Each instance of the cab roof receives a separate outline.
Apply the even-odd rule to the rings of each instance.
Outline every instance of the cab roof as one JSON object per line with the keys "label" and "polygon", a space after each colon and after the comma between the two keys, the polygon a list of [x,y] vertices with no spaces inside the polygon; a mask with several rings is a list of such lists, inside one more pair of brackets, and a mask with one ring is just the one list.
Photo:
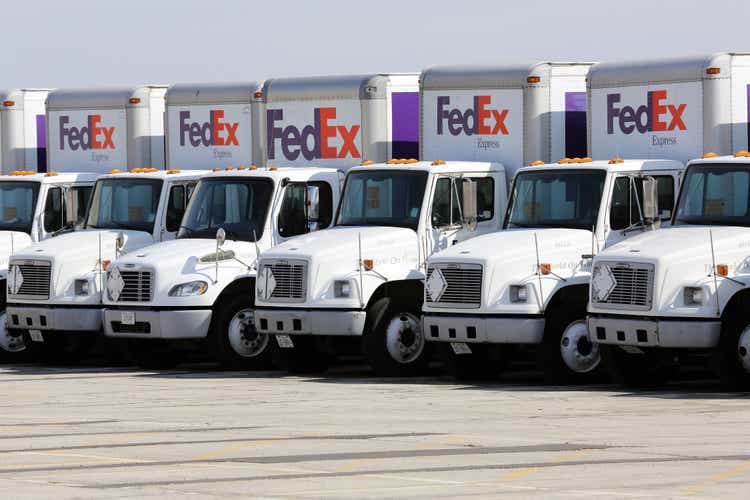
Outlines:
{"label": "cab roof", "polygon": [[205,170],[180,170],[176,169],[162,170],[143,168],[145,169],[134,169],[131,171],[125,171],[121,172],[114,169],[103,175],[100,175],[99,178],[140,178],[163,179],[168,179],[172,180],[179,179],[197,179],[212,172]]}
{"label": "cab roof", "polygon": [[732,155],[726,155],[720,156],[709,153],[704,157],[699,159],[691,160],[687,165],[702,164],[711,164],[716,163],[725,164],[729,163],[742,164],[746,164],[750,163],[750,154],[746,151],[740,151]]}
{"label": "cab roof", "polygon": [[685,166],[680,162],[675,160],[659,159],[625,159],[615,158],[608,160],[593,160],[586,158],[576,158],[572,159],[563,159],[555,163],[547,163],[537,162],[519,169],[517,173],[523,172],[543,170],[580,170],[584,171],[597,170],[602,170],[614,172],[652,171],[657,170],[681,170]]}
{"label": "cab roof", "polygon": [[349,172],[365,171],[372,170],[396,170],[419,171],[438,173],[483,172],[505,172],[504,166],[500,163],[483,162],[473,161],[448,161],[442,160],[426,161],[410,160],[390,160],[384,163],[372,163],[364,162],[362,165],[350,168]]}
{"label": "cab roof", "polygon": [[88,182],[92,183],[101,175],[97,173],[84,173],[56,172],[52,171],[47,173],[43,172],[39,173],[31,171],[15,171],[0,175],[0,182],[30,182],[28,181],[41,182],[47,184],[73,183],[78,182]]}
{"label": "cab roof", "polygon": [[241,177],[254,178],[260,177],[281,180],[287,178],[292,181],[304,181],[315,177],[328,176],[337,176],[343,173],[338,170],[333,168],[311,167],[275,167],[271,166],[267,168],[254,168],[252,167],[240,169],[231,167],[228,169],[216,169],[204,177],[207,179],[217,178],[228,179]]}

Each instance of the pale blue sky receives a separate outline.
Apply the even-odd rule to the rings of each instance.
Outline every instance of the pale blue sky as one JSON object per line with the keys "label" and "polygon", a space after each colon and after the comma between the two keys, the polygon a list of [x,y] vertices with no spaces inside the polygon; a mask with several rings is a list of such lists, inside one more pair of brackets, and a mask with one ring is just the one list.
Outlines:
{"label": "pale blue sky", "polygon": [[693,54],[724,50],[750,51],[750,37],[747,26],[750,10],[749,0],[631,0],[616,2],[605,0],[555,1],[550,0],[488,1],[457,0],[408,1],[320,0],[316,1],[168,0],[34,0],[3,2],[0,35],[4,55],[0,77],[0,88],[86,86],[113,84],[253,80],[279,76],[388,71],[417,71],[433,64],[529,62],[543,60],[607,60]]}

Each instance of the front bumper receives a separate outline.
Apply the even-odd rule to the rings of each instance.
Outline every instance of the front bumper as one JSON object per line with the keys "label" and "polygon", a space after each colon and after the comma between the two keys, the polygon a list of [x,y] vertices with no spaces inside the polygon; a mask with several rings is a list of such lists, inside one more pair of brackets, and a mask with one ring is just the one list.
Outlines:
{"label": "front bumper", "polygon": [[256,327],[259,332],[271,334],[293,334],[349,336],[362,336],[367,312],[360,310],[316,310],[294,309],[268,309],[256,309],[255,313]]}
{"label": "front bumper", "polygon": [[684,320],[667,318],[639,319],[631,319],[618,316],[610,316],[590,315],[587,319],[590,340],[597,343],[643,347],[688,348],[712,348],[718,345],[721,331],[721,321],[712,319]]}
{"label": "front bumper", "polygon": [[[104,309],[103,316],[104,332],[107,337],[134,338],[187,339],[205,338],[208,334],[212,316],[212,309],[172,310],[153,310],[134,308],[119,308],[115,309]],[[134,320],[134,324],[124,324],[123,319],[130,315]]]}
{"label": "front bumper", "polygon": [[423,315],[423,326],[427,341],[505,344],[538,344],[542,342],[545,325],[545,320],[543,316],[493,316],[447,315],[443,314],[435,315],[428,314]]}
{"label": "front bumper", "polygon": [[7,328],[13,329],[82,332],[97,332],[101,330],[102,324],[102,307],[62,307],[48,306],[44,307],[32,306],[8,305],[6,312],[6,320]]}

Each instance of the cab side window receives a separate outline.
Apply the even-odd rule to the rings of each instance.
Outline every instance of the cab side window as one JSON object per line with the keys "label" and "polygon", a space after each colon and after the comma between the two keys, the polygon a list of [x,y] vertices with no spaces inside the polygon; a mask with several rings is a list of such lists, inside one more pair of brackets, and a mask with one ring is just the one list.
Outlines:
{"label": "cab side window", "polygon": [[166,218],[166,230],[169,232],[175,232],[178,230],[184,214],[187,202],[186,197],[186,187],[183,185],[176,185],[171,188],[168,203]]}
{"label": "cab side window", "polygon": [[[632,183],[630,177],[618,177],[615,181],[612,197],[612,203],[610,209],[610,225],[613,230],[625,229],[640,221],[639,204],[643,197],[643,183],[642,178],[634,178]],[[673,176],[665,175],[663,176],[654,176],[657,183],[657,194],[660,220],[667,220],[671,219],[675,198]]]}
{"label": "cab side window", "polygon": [[482,222],[490,220],[494,217],[494,179],[490,177],[467,178],[456,178],[444,177],[437,180],[433,199],[431,219],[433,227],[455,226],[461,224],[461,208],[463,193],[462,183],[463,179],[467,179],[477,183],[477,221]]}
{"label": "cab side window", "polygon": [[305,207],[306,189],[308,185],[319,187],[319,206],[318,229],[324,229],[330,225],[333,214],[333,194],[329,183],[316,181],[308,183],[295,183],[287,185],[284,192],[278,219],[279,234],[285,238],[307,233],[308,231]]}
{"label": "cab side window", "polygon": [[74,198],[76,213],[76,221],[81,222],[85,220],[88,204],[93,190],[93,186],[81,186],[79,187],[74,187],[70,188]]}
{"label": "cab side window", "polygon": [[45,232],[50,233],[62,228],[64,221],[64,213],[63,190],[59,187],[55,187],[48,190],[45,202],[44,215],[44,219],[43,224]]}

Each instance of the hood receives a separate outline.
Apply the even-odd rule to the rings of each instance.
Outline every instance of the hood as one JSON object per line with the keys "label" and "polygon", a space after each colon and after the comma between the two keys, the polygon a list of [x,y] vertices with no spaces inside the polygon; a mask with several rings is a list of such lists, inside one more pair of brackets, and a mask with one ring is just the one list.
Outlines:
{"label": "hood", "polygon": [[12,254],[29,246],[32,242],[31,238],[28,233],[17,231],[0,231],[0,273],[4,273],[7,269],[9,259]]}

